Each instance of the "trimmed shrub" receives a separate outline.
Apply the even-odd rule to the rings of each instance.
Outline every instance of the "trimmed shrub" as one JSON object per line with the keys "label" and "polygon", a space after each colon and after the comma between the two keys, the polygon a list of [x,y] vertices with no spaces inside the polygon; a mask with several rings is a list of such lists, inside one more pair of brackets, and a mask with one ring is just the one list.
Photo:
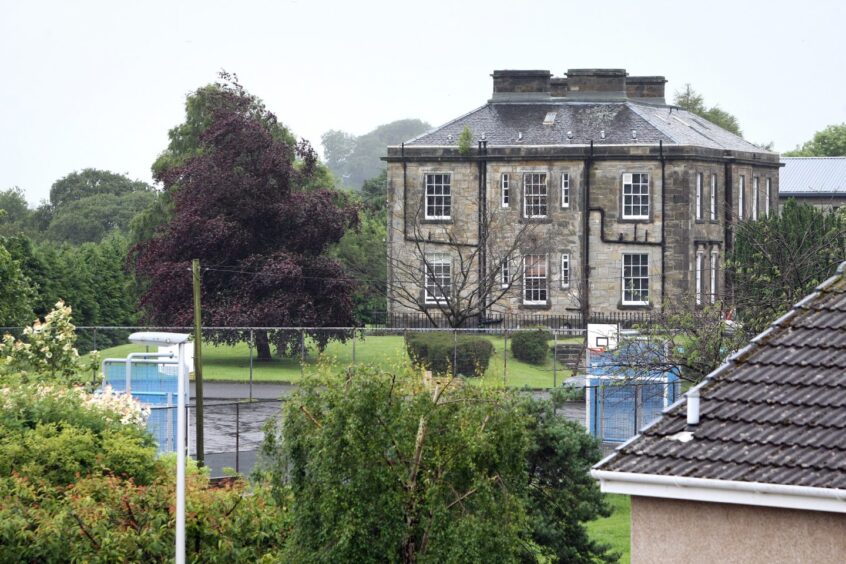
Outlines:
{"label": "trimmed shrub", "polygon": [[553,338],[550,332],[539,328],[534,330],[518,332],[511,337],[511,350],[512,354],[516,359],[533,364],[544,364],[546,360],[549,350],[548,341]]}
{"label": "trimmed shrub", "polygon": [[494,350],[493,345],[483,337],[467,335],[458,335],[457,339],[452,333],[409,333],[406,338],[406,346],[409,356],[416,365],[424,367],[436,374],[445,374],[450,372],[454,361],[456,373],[467,376],[480,375],[484,373],[488,366]]}

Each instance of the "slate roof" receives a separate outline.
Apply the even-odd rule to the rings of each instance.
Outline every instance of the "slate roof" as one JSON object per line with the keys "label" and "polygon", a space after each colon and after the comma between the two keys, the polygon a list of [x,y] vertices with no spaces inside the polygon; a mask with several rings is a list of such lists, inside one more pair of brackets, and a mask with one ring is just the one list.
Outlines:
{"label": "slate roof", "polygon": [[[836,276],[829,280],[719,369],[710,375],[700,390],[700,424],[687,426],[685,400],[672,407],[661,418],[596,466],[600,470],[827,488],[846,489],[846,279],[844,262]],[[693,439],[687,443],[669,438],[682,431],[693,431]]]}
{"label": "slate roof", "polygon": [[846,157],[782,157],[783,166],[780,170],[779,179],[779,192],[781,196],[802,195],[812,196],[816,194],[841,194],[846,197]]}
{"label": "slate roof", "polygon": [[[406,142],[405,146],[457,146],[458,138],[467,125],[477,141],[484,134],[489,146],[506,145],[537,145],[588,144],[592,139],[595,144],[656,144],[662,140],[665,144],[692,145],[716,149],[758,152],[768,152],[700,117],[675,107],[640,103],[631,100],[614,102],[587,102],[550,98],[549,102],[517,103],[491,102],[456,119]],[[549,112],[556,112],[554,125],[543,125],[544,119]],[[632,130],[637,131],[637,140],[632,139]],[[568,132],[572,132],[572,138],[568,139]],[[601,135],[601,131],[605,131],[605,139]]]}

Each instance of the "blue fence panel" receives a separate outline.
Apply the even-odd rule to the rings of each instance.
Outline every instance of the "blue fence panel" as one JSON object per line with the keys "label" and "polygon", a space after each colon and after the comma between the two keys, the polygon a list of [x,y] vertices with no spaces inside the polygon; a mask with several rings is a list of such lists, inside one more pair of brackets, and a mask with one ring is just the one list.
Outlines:
{"label": "blue fence panel", "polygon": [[[130,380],[130,390],[132,396],[151,409],[147,422],[147,429],[157,441],[159,453],[175,451],[176,423],[177,386],[176,366],[145,363],[133,363],[131,367]],[[126,392],[126,362],[107,362],[104,367],[104,385],[110,385],[115,392]]]}
{"label": "blue fence panel", "polygon": [[[633,436],[642,428],[660,417],[664,408],[675,402],[680,393],[680,383],[676,369],[647,374],[629,367],[638,364],[635,359],[650,365],[649,356],[653,354],[657,357],[661,353],[660,344],[640,342],[628,342],[617,351],[602,353],[591,352],[588,370],[586,402],[588,411],[588,430],[595,436],[606,442],[624,442]],[[637,357],[625,358],[630,354],[637,354]]]}

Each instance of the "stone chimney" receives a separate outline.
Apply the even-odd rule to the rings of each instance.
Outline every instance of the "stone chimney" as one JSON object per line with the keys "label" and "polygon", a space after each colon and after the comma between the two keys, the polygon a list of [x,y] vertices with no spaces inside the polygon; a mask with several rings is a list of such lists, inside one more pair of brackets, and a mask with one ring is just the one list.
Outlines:
{"label": "stone chimney", "polygon": [[568,69],[567,74],[567,92],[566,97],[572,99],[599,100],[618,100],[626,98],[626,71],[622,69]]}
{"label": "stone chimney", "polygon": [[645,76],[629,77],[624,69],[569,69],[564,77],[552,77],[548,70],[495,70],[492,75],[493,79],[493,92],[492,101],[497,102],[542,100],[546,98],[567,98],[572,100],[595,101],[622,101],[629,99],[660,104],[665,104],[665,87],[666,79],[662,76]]}
{"label": "stone chimney", "polygon": [[492,75],[493,79],[493,101],[522,100],[530,100],[549,97],[551,73],[547,70],[495,70]]}
{"label": "stone chimney", "polygon": [[642,76],[634,77],[630,76],[626,78],[626,93],[628,97],[632,99],[663,104],[665,103],[665,85],[667,81],[664,76]]}
{"label": "stone chimney", "polygon": [[550,81],[550,95],[553,97],[566,97],[567,93],[567,85],[568,83],[567,78],[557,77],[553,77]]}

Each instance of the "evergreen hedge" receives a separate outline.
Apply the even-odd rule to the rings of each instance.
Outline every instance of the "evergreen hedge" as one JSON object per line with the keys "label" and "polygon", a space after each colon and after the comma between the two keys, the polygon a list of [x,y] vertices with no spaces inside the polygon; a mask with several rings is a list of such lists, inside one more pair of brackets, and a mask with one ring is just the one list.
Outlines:
{"label": "evergreen hedge", "polygon": [[534,330],[518,332],[511,337],[511,351],[514,358],[533,364],[544,364],[546,360],[549,349],[548,342],[552,337],[551,332],[539,328]]}
{"label": "evergreen hedge", "polygon": [[468,376],[482,375],[488,366],[495,347],[484,337],[468,335],[456,335],[449,333],[426,332],[428,333],[409,333],[406,337],[406,346],[408,354],[415,364],[422,366],[436,374],[446,374],[451,372],[453,363],[455,363],[455,373]]}

